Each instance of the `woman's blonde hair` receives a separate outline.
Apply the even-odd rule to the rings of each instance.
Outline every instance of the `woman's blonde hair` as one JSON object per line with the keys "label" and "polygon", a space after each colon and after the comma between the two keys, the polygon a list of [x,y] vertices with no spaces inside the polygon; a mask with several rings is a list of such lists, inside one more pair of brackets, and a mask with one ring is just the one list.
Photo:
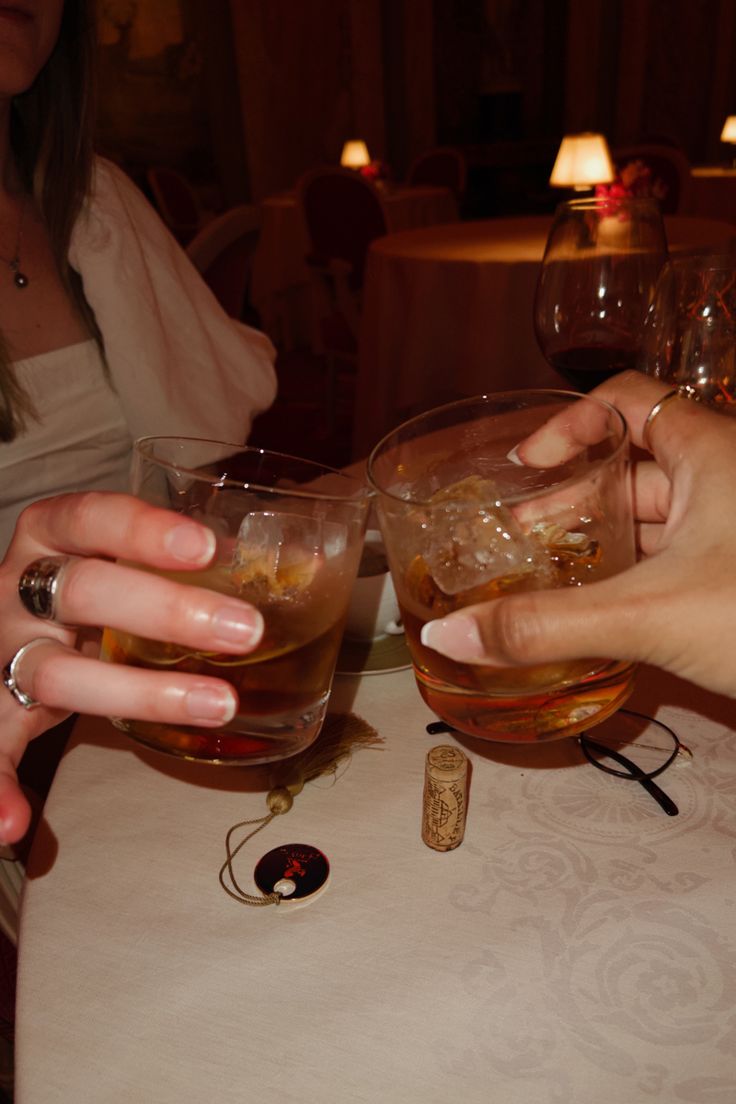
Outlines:
{"label": "woman's blonde hair", "polygon": [[[54,258],[62,281],[93,337],[101,344],[101,336],[92,312],[84,297],[80,277],[68,263],[68,251],[72,230],[90,188],[93,159],[93,144],[95,117],[95,76],[97,45],[95,13],[95,0],[65,0],[58,41],[48,61],[30,89],[15,98],[11,110],[10,136],[11,148],[25,190],[33,195],[48,231]],[[0,333],[0,440],[11,441],[34,414],[32,404],[18,382],[11,364],[7,346]]]}

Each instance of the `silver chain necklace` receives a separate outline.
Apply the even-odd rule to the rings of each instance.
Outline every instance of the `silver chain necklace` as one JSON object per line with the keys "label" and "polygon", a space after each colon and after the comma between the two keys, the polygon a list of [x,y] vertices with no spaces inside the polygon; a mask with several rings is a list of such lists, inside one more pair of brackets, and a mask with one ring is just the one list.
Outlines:
{"label": "silver chain necklace", "polygon": [[8,266],[13,274],[13,282],[16,288],[21,290],[26,288],[29,283],[29,277],[21,270],[21,259],[20,254],[22,239],[23,224],[26,208],[26,202],[24,197],[21,201],[21,206],[14,252],[11,259],[0,256],[0,261]]}

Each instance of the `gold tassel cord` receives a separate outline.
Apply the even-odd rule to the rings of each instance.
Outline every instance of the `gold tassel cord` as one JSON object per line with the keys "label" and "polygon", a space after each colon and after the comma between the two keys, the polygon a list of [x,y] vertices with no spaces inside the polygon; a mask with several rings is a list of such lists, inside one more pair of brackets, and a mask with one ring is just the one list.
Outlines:
{"label": "gold tassel cord", "polygon": [[[271,904],[279,904],[284,897],[276,892],[258,896],[245,892],[237,881],[233,867],[233,861],[245,844],[279,815],[283,815],[292,808],[294,797],[300,793],[307,782],[328,774],[336,775],[339,765],[355,751],[364,748],[376,749],[384,740],[365,720],[352,713],[344,714],[328,714],[317,740],[304,751],[280,763],[275,769],[275,785],[265,796],[269,811],[264,817],[238,822],[228,830],[225,840],[226,859],[219,871],[219,882],[228,895],[241,903],[259,907]],[[232,843],[233,835],[240,829],[254,824],[258,825],[233,848]],[[226,883],[226,873],[233,888]]]}

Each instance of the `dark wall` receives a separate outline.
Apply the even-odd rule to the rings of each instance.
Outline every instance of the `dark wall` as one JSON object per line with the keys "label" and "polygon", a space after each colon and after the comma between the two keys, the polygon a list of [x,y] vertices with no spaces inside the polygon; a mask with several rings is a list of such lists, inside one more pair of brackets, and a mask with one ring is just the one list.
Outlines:
{"label": "dark wall", "polygon": [[434,0],[437,135],[440,142],[473,143],[512,139],[521,141],[556,137],[573,129],[595,129],[604,132],[613,146],[642,138],[656,138],[679,145],[694,162],[723,157],[718,137],[725,114],[736,111],[736,4],[731,0],[522,0]]}
{"label": "dark wall", "polygon": [[[431,144],[463,144],[482,179],[478,193],[492,210],[513,201],[530,207],[542,202],[545,180],[562,134],[584,129],[603,130],[612,147],[652,138],[678,144],[694,163],[730,159],[718,140],[724,117],[736,110],[736,0],[301,0],[169,0],[166,10],[175,14],[170,42],[163,35],[161,49],[144,57],[134,49],[135,23],[154,27],[163,10],[157,0],[113,6],[100,2],[105,12],[123,12],[117,35],[103,47],[101,137],[106,150],[136,168],[155,160],[179,165],[206,184],[209,178],[228,203],[292,186],[300,172],[335,155],[344,139],[360,133],[400,177],[416,154]],[[504,196],[488,183],[505,171]]]}

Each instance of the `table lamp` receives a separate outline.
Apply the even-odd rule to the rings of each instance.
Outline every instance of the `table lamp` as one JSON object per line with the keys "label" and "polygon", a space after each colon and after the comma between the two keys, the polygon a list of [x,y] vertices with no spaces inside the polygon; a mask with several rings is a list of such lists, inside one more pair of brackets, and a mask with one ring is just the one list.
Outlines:
{"label": "table lamp", "polygon": [[586,132],[564,136],[557,155],[549,182],[551,187],[572,188],[577,191],[589,190],[598,184],[609,183],[614,180],[615,172],[606,140],[602,134]]}
{"label": "table lamp", "polygon": [[349,140],[344,143],[340,161],[341,166],[357,170],[370,164],[370,158],[366,144],[363,140]]}
{"label": "table lamp", "polygon": [[[721,142],[727,143],[732,145],[736,145],[736,115],[730,115],[725,120],[720,137]],[[731,163],[736,167],[736,155]]]}

